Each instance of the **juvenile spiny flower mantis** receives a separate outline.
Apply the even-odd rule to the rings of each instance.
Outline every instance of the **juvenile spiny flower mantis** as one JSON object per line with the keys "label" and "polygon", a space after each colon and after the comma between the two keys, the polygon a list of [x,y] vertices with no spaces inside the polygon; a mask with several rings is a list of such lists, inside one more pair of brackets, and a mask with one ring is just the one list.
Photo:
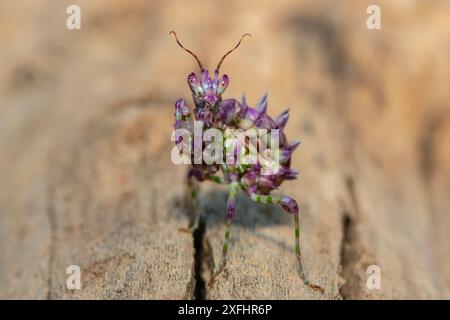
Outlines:
{"label": "juvenile spiny flower mantis", "polygon": [[[289,117],[288,110],[281,113],[277,118],[273,119],[267,114],[267,95],[262,97],[255,108],[248,106],[244,95],[240,102],[232,98],[223,100],[222,95],[228,86],[229,78],[226,74],[219,76],[220,68],[225,58],[231,53],[238,48],[244,37],[251,35],[243,34],[237,44],[220,59],[211,77],[195,53],[181,45],[175,32],[170,32],[180,47],[194,57],[200,68],[200,75],[193,72],[188,75],[187,81],[192,94],[195,107],[192,112],[184,99],[177,100],[175,104],[175,129],[183,129],[193,131],[193,121],[201,121],[204,129],[214,128],[224,133],[229,129],[239,130],[260,129],[276,131],[278,140],[277,150],[271,153],[277,155],[277,163],[273,167],[260,157],[255,163],[249,164],[236,161],[232,162],[208,164],[204,162],[192,164],[187,176],[188,185],[192,199],[195,215],[190,230],[195,230],[199,224],[201,214],[198,197],[198,183],[207,180],[229,186],[225,232],[221,261],[219,266],[209,281],[210,286],[219,274],[224,270],[226,263],[232,222],[236,214],[236,197],[239,189],[257,203],[272,204],[279,204],[285,212],[293,215],[295,224],[295,251],[298,264],[299,276],[307,286],[323,293],[323,288],[310,282],[305,275],[302,261],[300,243],[299,208],[295,199],[288,196],[278,196],[270,194],[279,187],[284,180],[296,179],[297,172],[290,168],[291,156],[300,143],[299,141],[288,142],[284,130]],[[241,143],[235,143],[227,153],[236,159],[238,151],[248,152],[250,147]],[[187,142],[177,135],[175,142],[181,153],[186,143],[192,144],[188,148],[195,148],[192,141]]]}

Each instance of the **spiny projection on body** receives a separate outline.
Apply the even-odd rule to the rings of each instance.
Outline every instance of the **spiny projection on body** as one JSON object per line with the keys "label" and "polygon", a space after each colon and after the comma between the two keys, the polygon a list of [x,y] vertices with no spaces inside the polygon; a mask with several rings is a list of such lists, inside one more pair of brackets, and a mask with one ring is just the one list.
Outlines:
{"label": "spiny projection on body", "polygon": [[[248,106],[244,95],[240,102],[232,98],[223,100],[222,95],[228,86],[230,78],[225,74],[220,77],[219,71],[222,63],[227,56],[239,47],[243,38],[251,34],[243,34],[238,43],[221,58],[215,69],[212,78],[196,55],[180,43],[175,32],[171,31],[178,45],[195,58],[200,68],[200,75],[193,72],[188,75],[187,81],[192,94],[195,107],[192,112],[184,99],[177,100],[175,104],[175,129],[183,129],[193,132],[193,121],[201,121],[204,129],[214,128],[224,132],[228,129],[278,129],[279,148],[277,153],[279,162],[272,172],[262,174],[263,166],[259,160],[254,164],[209,164],[203,163],[195,165],[193,160],[187,178],[195,214],[195,217],[191,225],[191,230],[195,230],[199,224],[201,214],[198,197],[198,183],[208,180],[220,184],[229,185],[229,192],[227,206],[225,233],[222,255],[219,267],[215,271],[209,282],[210,286],[224,269],[226,264],[232,222],[236,214],[236,195],[240,189],[257,203],[274,204],[280,205],[285,212],[293,215],[295,224],[295,251],[298,263],[299,276],[307,286],[323,293],[323,288],[310,282],[305,275],[302,261],[300,243],[299,208],[296,200],[288,196],[278,196],[270,194],[279,187],[284,180],[296,179],[297,172],[290,168],[291,156],[300,143],[299,141],[288,142],[284,131],[289,115],[287,109],[274,119],[267,114],[267,95],[262,97],[255,108]],[[175,142],[181,153],[183,149],[183,143],[195,143],[185,141],[182,136],[176,136]],[[233,156],[238,148],[246,147],[237,143],[231,152]],[[267,163],[264,163],[264,170],[267,170]],[[191,144],[190,148],[196,147]]]}

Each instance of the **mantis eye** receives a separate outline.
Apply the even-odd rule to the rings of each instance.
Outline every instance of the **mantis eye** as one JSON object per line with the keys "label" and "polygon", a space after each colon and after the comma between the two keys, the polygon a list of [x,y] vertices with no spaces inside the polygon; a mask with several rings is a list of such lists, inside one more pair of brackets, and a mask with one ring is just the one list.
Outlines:
{"label": "mantis eye", "polygon": [[188,78],[187,78],[189,86],[192,92],[197,95],[200,93],[202,88],[201,87],[200,82],[196,74],[194,73],[190,73],[192,74],[189,74]]}
{"label": "mantis eye", "polygon": [[188,81],[190,84],[194,84],[195,82],[199,82],[198,81],[196,74],[193,72],[191,73],[190,73],[188,77]]}
{"label": "mantis eye", "polygon": [[217,89],[217,94],[220,95],[225,91],[229,84],[229,77],[227,75],[223,75],[220,80]]}

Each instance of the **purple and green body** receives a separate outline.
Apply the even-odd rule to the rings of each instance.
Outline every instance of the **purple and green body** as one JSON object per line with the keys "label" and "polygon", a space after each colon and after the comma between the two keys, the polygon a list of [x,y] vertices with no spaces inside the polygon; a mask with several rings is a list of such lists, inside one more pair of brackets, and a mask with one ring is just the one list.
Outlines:
{"label": "purple and green body", "polygon": [[[188,75],[187,81],[193,96],[194,108],[192,112],[184,99],[177,100],[175,104],[175,129],[193,130],[193,121],[202,121],[204,129],[214,128],[223,132],[228,129],[245,130],[252,128],[269,130],[278,129],[279,135],[279,162],[272,174],[262,174],[263,166],[258,161],[250,165],[232,164],[192,164],[187,176],[188,184],[195,212],[195,216],[191,226],[192,231],[198,228],[201,216],[201,212],[198,198],[198,182],[209,181],[221,184],[229,185],[229,193],[227,205],[225,234],[222,255],[220,264],[209,282],[210,286],[226,266],[227,256],[232,222],[236,215],[236,196],[240,189],[257,203],[274,204],[280,205],[285,212],[294,216],[295,228],[295,252],[298,263],[299,276],[307,286],[323,293],[324,289],[308,281],[305,275],[302,262],[300,242],[299,208],[296,200],[289,196],[282,196],[272,195],[271,192],[276,189],[286,180],[296,179],[297,172],[290,168],[292,155],[300,142],[296,141],[288,142],[284,131],[289,115],[287,109],[274,119],[267,114],[267,95],[260,99],[255,108],[248,106],[244,95],[240,101],[232,98],[223,100],[222,96],[229,83],[229,77],[225,74],[220,76],[219,72],[221,65],[225,58],[239,46],[243,38],[250,34],[244,34],[235,47],[226,53],[219,62],[212,75],[203,66],[201,62],[195,54],[180,43],[175,32],[171,30],[179,46],[195,58],[200,68],[200,74],[192,73]],[[176,138],[175,142],[181,152],[182,144],[187,142]]]}

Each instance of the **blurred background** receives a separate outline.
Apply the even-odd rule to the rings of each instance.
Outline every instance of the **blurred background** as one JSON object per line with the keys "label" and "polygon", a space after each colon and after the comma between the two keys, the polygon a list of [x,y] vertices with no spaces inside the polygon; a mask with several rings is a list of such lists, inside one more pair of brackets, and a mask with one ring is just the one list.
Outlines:
{"label": "blurred background", "polygon": [[[286,299],[323,298],[329,299],[450,298],[450,87],[450,2],[445,0],[347,1],[229,1],[21,0],[0,2],[0,298],[253,298]],[[188,224],[189,217],[183,197],[186,168],[173,165],[170,160],[173,105],[179,97],[191,101],[186,76],[199,68],[194,59],[180,49],[168,32],[176,30],[181,42],[199,56],[205,66],[212,69],[245,31],[252,34],[222,65],[221,71],[230,76],[230,85],[224,96],[240,98],[244,91],[251,106],[268,91],[270,115],[276,115],[289,106],[291,112],[286,134],[303,142],[293,159],[293,167],[300,170],[300,179],[282,186],[280,193],[295,196],[302,205],[302,241],[306,269],[311,278],[326,289],[326,295],[309,292],[296,277],[293,249],[293,221],[276,208],[265,209],[241,197],[227,275],[212,288],[204,286],[220,256],[226,195],[220,188],[205,186],[202,199],[206,225],[199,238],[176,231]],[[83,285],[81,290],[66,289],[66,266],[80,265]],[[67,7],[73,3],[81,7],[81,30],[66,29]],[[381,30],[367,30],[367,9],[373,3],[381,8]],[[374,265],[381,267],[381,289],[367,288],[367,266]]]}

